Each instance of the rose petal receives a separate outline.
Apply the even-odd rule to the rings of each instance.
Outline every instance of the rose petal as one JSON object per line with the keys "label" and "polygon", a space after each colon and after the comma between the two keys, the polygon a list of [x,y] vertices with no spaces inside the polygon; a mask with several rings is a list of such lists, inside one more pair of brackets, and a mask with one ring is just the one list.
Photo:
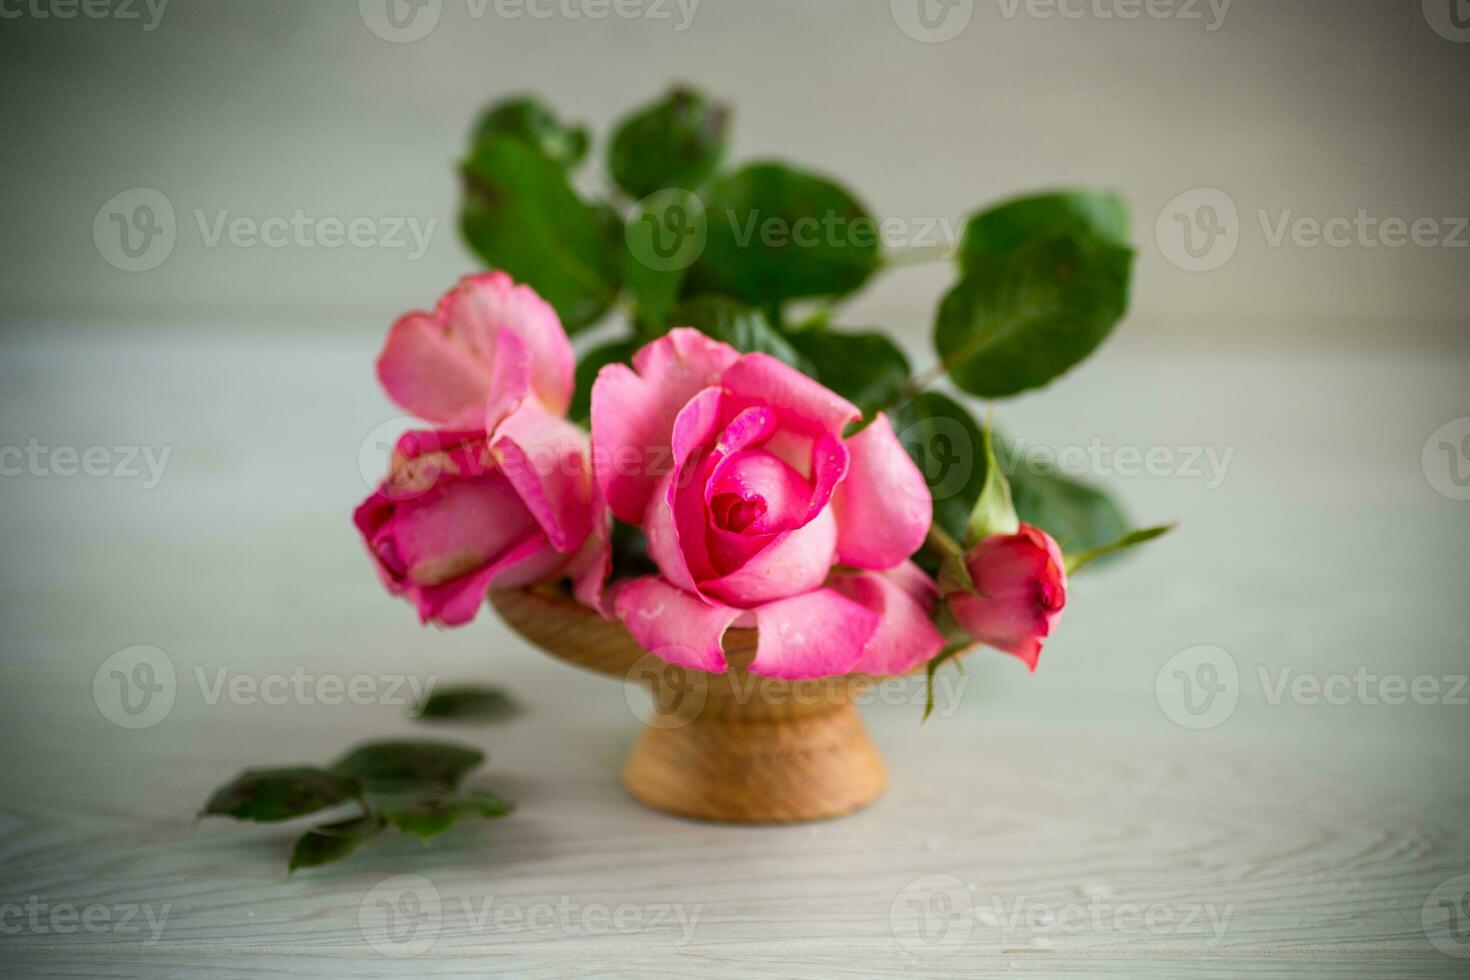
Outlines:
{"label": "rose petal", "polygon": [[687,403],[702,390],[718,383],[723,372],[740,357],[734,349],[688,328],[678,328],[638,350],[633,359],[634,370],[616,364],[603,367],[594,383],[591,397],[596,476],[615,515],[627,523],[640,524],[664,469],[676,418]]}
{"label": "rose petal", "polygon": [[500,357],[499,346],[507,334],[514,334],[528,361],[530,387],[550,413],[562,415],[569,406],[574,386],[575,356],[569,340],[553,308],[529,286],[515,283],[506,273],[497,270],[465,277],[440,299],[437,314],[442,322],[468,335],[484,357],[493,363]]}
{"label": "rose petal", "polygon": [[698,583],[701,592],[729,604],[747,608],[758,604],[781,599],[814,589],[824,582],[830,570],[835,549],[837,532],[832,512],[829,507],[803,527],[777,535],[770,544],[730,574]]}
{"label": "rose petal", "polygon": [[604,618],[613,619],[614,614],[604,589],[611,570],[611,516],[595,481],[591,481],[591,529],[582,546],[568,564],[567,573],[572,579],[574,596],[583,604],[598,611]]}
{"label": "rose petal", "polygon": [[[490,563],[471,574],[458,577],[434,586],[412,586],[406,592],[417,608],[422,624],[432,622],[448,627],[460,626],[472,620],[481,606],[489,589],[522,564],[536,558],[542,566],[551,558],[553,565],[562,558],[547,548],[544,540],[538,536],[528,537]],[[533,581],[546,573],[526,573],[526,579]]]}
{"label": "rose petal", "polygon": [[394,323],[377,365],[379,379],[388,395],[405,410],[441,425],[458,427],[479,424],[489,403],[510,407],[531,392],[553,413],[562,414],[569,403],[573,382],[574,359],[571,346],[553,310],[527,286],[517,285],[502,271],[466,277],[441,298],[434,313],[411,312]]}
{"label": "rose petal", "polygon": [[846,476],[834,494],[833,503],[838,525],[838,562],[868,569],[887,569],[909,558],[923,544],[932,520],[932,498],[923,477],[899,442],[886,415],[881,414],[861,432],[845,441],[851,457]]}
{"label": "rose petal", "polygon": [[669,581],[688,591],[696,591],[696,579],[713,575],[707,551],[704,533],[708,521],[702,504],[703,490],[713,464],[712,454],[700,451],[714,436],[719,421],[721,394],[718,388],[707,388],[695,395],[678,414],[672,430],[668,472],[659,479],[641,522],[649,543],[649,554]]}
{"label": "rose petal", "polygon": [[502,421],[495,434],[493,446],[502,471],[516,489],[525,506],[541,526],[553,547],[562,552],[571,552],[580,548],[591,527],[591,475],[589,471],[587,435],[577,426],[548,412],[536,402],[528,402]]}
{"label": "rose petal", "polygon": [[861,416],[857,407],[808,376],[767,354],[753,353],[744,355],[724,372],[722,382],[734,395],[777,409],[781,414],[783,423],[805,423],[839,436],[846,425]]}
{"label": "rose petal", "polygon": [[414,311],[394,322],[377,363],[377,378],[387,394],[400,407],[418,417],[443,426],[459,427],[479,424],[490,387],[490,366],[428,314]]}
{"label": "rose petal", "polygon": [[645,650],[672,664],[716,673],[725,672],[726,662],[721,643],[724,633],[740,614],[739,610],[711,604],[654,576],[647,576],[620,584],[614,599],[617,614],[631,634]]}
{"label": "rose petal", "polygon": [[938,590],[932,582],[928,582],[927,601],[918,600],[908,589],[918,587],[914,575],[928,581],[922,570],[909,561],[891,572],[866,572],[841,574],[834,577],[831,587],[881,617],[881,624],[852,669],[878,677],[903,675],[936,656],[944,646],[944,638],[928,617]]}
{"label": "rose petal", "polygon": [[753,610],[758,629],[757,654],[749,669],[757,675],[796,680],[840,675],[850,671],[879,627],[880,616],[831,589],[822,589],[761,605]]}

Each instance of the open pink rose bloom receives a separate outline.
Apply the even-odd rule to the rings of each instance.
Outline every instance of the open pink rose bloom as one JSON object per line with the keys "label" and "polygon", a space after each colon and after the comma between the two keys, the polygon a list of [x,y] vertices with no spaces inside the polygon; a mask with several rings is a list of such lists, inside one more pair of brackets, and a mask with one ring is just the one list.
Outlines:
{"label": "open pink rose bloom", "polygon": [[[812,378],[763,353],[743,353],[689,328],[676,328],[641,348],[627,364],[605,365],[591,388],[591,436],[564,417],[574,392],[574,352],[554,310],[530,289],[492,271],[464,278],[429,312],[412,312],[394,323],[378,363],[378,377],[392,401],[435,427],[406,433],[398,442],[385,480],[356,511],[355,521],[388,591],[410,599],[422,620],[453,627],[471,621],[491,590],[569,579],[576,598],[605,617],[619,619],[644,648],[672,664],[715,673],[727,668],[721,640],[731,626],[758,630],[753,673],[788,680],[848,674],[901,675],[932,659],[946,643],[932,616],[940,598],[935,583],[910,560],[929,534],[933,505],[926,483],[881,412],[859,429],[860,410]],[[1060,550],[1043,531],[1023,525],[1019,534],[985,538],[965,556],[976,590],[946,596],[953,618],[974,638],[1034,664],[1064,602],[1066,583]],[[609,583],[611,515],[642,530],[658,573]]]}
{"label": "open pink rose bloom", "polygon": [[466,277],[441,299],[434,313],[410,313],[394,324],[378,364],[379,379],[391,398],[405,410],[445,428],[407,433],[397,444],[388,479],[356,510],[355,519],[387,589],[410,598],[423,621],[455,626],[471,620],[491,587],[508,588],[572,576],[579,599],[597,605],[607,567],[606,519],[591,474],[587,434],[561,416],[571,401],[574,353],[554,311],[530,289],[499,272]]}
{"label": "open pink rose bloom", "polygon": [[659,573],[618,584],[613,609],[641,645],[667,661],[710,672],[727,668],[720,640],[730,626],[753,626],[759,630],[753,673],[792,680],[853,672],[902,673],[936,655],[944,641],[929,619],[936,588],[908,559],[926,538],[933,505],[925,482],[882,414],[850,438],[843,432],[861,416],[857,408],[817,382],[765,353],[742,354],[693,330],[679,328],[645,346],[634,356],[632,368],[618,364],[603,367],[592,390],[593,459],[599,488],[618,519],[642,527]]}

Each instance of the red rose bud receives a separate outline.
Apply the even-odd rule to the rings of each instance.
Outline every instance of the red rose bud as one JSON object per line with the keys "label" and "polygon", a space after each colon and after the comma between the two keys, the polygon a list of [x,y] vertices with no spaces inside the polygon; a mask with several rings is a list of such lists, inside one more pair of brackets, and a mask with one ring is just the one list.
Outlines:
{"label": "red rose bud", "polygon": [[953,591],[947,597],[954,618],[976,641],[1017,656],[1034,672],[1042,646],[1060,616],[1066,600],[1066,574],[1063,556],[1057,543],[1041,529],[1022,523],[1016,534],[993,534],[976,543],[964,557],[975,591]]}

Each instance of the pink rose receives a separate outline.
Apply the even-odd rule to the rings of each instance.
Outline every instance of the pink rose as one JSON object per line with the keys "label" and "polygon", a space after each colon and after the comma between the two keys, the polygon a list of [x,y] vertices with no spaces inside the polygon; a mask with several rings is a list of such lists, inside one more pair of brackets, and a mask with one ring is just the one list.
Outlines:
{"label": "pink rose", "polygon": [[530,396],[547,412],[559,416],[567,412],[574,386],[574,354],[555,311],[528,286],[515,284],[505,272],[493,271],[464,277],[440,299],[433,313],[417,311],[404,315],[393,325],[377,364],[379,380],[387,394],[406,411],[437,425],[457,429],[483,426],[488,431]]}
{"label": "pink rose", "polygon": [[1066,576],[1064,560],[1058,544],[1041,529],[1021,523],[1018,533],[992,535],[980,541],[964,557],[977,594],[959,591],[947,597],[957,622],[977,641],[1019,657],[1034,672],[1043,643],[1059,619],[1066,600]]}
{"label": "pink rose", "polygon": [[[638,350],[631,369],[619,363],[602,368],[592,390],[593,461],[598,484],[617,518],[643,528],[660,574],[623,582],[614,597],[615,611],[642,646],[671,662],[716,673],[727,668],[720,641],[728,626],[753,624],[760,632],[752,672],[782,678],[822,677],[857,670],[897,674],[935,655],[943,641],[926,614],[934,599],[932,583],[906,560],[924,542],[933,506],[925,483],[882,415],[850,439],[842,431],[861,416],[855,405],[765,353],[743,354],[692,329],[680,328]],[[834,564],[852,568],[834,574]]]}
{"label": "pink rose", "polygon": [[410,598],[423,621],[452,626],[471,621],[490,588],[512,588],[571,575],[578,599],[599,609],[609,559],[606,510],[592,476],[587,433],[560,417],[569,402],[572,384],[572,348],[554,312],[528,287],[516,285],[502,272],[467,277],[441,299],[434,314],[410,313],[394,324],[377,366],[384,388],[403,408],[447,428],[406,433],[397,444],[389,476],[355,512],[355,521],[389,591]]}

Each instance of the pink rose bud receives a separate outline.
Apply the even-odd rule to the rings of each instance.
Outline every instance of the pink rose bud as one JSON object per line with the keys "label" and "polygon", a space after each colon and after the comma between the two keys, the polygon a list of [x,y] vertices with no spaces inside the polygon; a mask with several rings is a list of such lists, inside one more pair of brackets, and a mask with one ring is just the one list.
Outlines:
{"label": "pink rose bud", "polygon": [[1045,637],[1051,633],[1066,602],[1066,574],[1063,556],[1055,540],[1038,528],[1022,523],[1017,533],[989,535],[971,548],[964,558],[976,592],[956,591],[948,596],[951,611],[958,622],[975,640],[1018,657],[1034,672]]}

